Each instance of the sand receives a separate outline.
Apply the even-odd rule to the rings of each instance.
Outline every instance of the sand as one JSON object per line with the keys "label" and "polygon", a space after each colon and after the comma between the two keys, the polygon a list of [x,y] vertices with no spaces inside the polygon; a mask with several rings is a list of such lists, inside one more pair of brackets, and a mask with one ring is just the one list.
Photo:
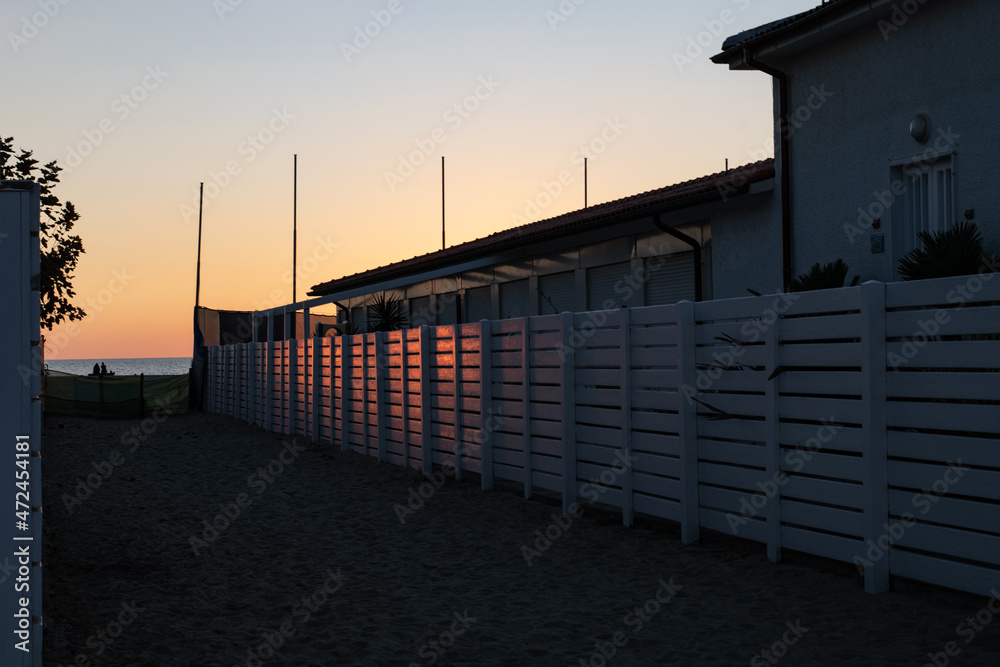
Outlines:
{"label": "sand", "polygon": [[683,546],[675,526],[647,521],[627,530],[614,515],[590,509],[569,521],[554,504],[521,498],[516,490],[480,491],[475,480],[436,479],[439,489],[417,473],[298,438],[271,434],[223,416],[191,414],[150,422],[112,421],[48,417],[44,427],[45,557],[45,665],[771,665],[921,665],[928,664],[971,665],[1000,665],[1000,615],[977,631],[962,622],[987,608],[985,599],[913,584],[883,596],[868,596],[854,567],[818,559],[790,558],[778,566],[767,562],[762,546],[710,535],[697,545]]}

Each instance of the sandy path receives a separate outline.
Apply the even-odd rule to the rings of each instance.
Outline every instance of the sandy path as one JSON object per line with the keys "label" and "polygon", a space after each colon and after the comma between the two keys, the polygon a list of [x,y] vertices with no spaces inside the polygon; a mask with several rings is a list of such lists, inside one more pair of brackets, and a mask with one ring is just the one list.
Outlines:
{"label": "sandy path", "polygon": [[[137,423],[48,417],[44,432],[46,665],[750,665],[925,665],[951,641],[960,652],[948,665],[1000,665],[1000,616],[970,638],[958,625],[985,607],[984,599],[911,585],[905,592],[869,597],[851,568],[818,560],[773,566],[763,557],[763,547],[709,537],[697,546],[683,547],[672,527],[652,523],[625,530],[614,517],[592,511],[561,529],[552,518],[557,508],[507,492],[482,493],[473,482],[448,481],[401,524],[393,505],[404,505],[424,480],[419,474],[319,445],[268,433],[224,417],[193,414],[169,418],[142,442],[131,438]],[[66,506],[79,480],[106,466],[115,463],[111,476],[81,502]],[[528,565],[521,549],[547,530],[556,539]],[[223,516],[234,515],[216,536],[202,523]],[[763,653],[773,645],[781,659]]]}

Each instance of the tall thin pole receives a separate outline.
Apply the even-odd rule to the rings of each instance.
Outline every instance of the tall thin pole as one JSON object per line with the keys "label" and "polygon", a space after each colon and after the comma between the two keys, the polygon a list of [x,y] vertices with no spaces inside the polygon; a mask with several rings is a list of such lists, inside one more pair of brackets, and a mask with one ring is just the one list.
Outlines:
{"label": "tall thin pole", "polygon": [[588,171],[589,163],[588,165],[589,158],[585,158],[585,202],[585,208],[589,207],[588,206],[588,189],[589,185],[588,180]]}
{"label": "tall thin pole", "polygon": [[[292,273],[293,281],[293,286],[292,303],[297,303],[297,154],[294,154],[293,161],[293,269]],[[296,336],[296,328],[297,318],[294,313],[291,320],[291,333],[290,340],[294,340]]]}
{"label": "tall thin pole", "polygon": [[295,154],[293,160],[293,270],[292,274],[293,280],[293,286],[292,303],[296,303],[297,289],[297,277],[296,273],[297,263],[297,154]]}
{"label": "tall thin pole", "polygon": [[200,304],[200,284],[201,262],[202,231],[203,211],[203,201],[204,183],[200,183],[199,206],[198,246],[197,257],[196,284],[196,309]]}
{"label": "tall thin pole", "polygon": [[445,197],[446,193],[445,188],[445,157],[442,155],[442,250],[446,249],[446,216]]}

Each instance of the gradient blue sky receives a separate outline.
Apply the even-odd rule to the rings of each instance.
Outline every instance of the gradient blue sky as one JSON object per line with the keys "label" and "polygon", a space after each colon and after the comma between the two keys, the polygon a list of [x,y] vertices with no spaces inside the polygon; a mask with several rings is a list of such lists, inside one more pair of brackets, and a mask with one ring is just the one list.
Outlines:
{"label": "gradient blue sky", "polygon": [[[49,336],[49,358],[182,356],[190,354],[197,232],[194,209],[199,181],[206,182],[201,305],[230,309],[264,308],[291,302],[292,155],[299,154],[299,299],[314,284],[440,248],[440,155],[448,156],[448,245],[580,208],[584,200],[580,147],[613,138],[590,159],[590,202],[596,204],[697,177],[773,155],[771,81],[761,73],[732,72],[709,62],[727,36],[816,6],[816,0],[714,0],[698,2],[639,0],[510,0],[499,2],[428,0],[289,1],[187,0],[154,3],[119,0],[6,0],[0,9],[5,38],[0,53],[5,73],[0,132],[45,161],[56,159],[67,168],[57,192],[77,206],[86,253],[77,272],[78,301],[91,315],[75,328],[60,327]],[[402,182],[386,177],[423,144],[431,155]],[[563,175],[565,187],[550,203],[542,193]],[[354,42],[366,26],[376,36]]]}

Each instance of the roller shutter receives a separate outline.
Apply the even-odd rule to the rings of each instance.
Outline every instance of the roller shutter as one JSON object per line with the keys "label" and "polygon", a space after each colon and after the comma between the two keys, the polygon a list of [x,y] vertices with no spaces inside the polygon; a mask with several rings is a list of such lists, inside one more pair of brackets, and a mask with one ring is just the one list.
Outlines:
{"label": "roller shutter", "polygon": [[451,325],[459,323],[460,319],[460,298],[458,292],[449,293],[437,295],[437,321],[438,325]]}
{"label": "roller shutter", "polygon": [[564,312],[573,312],[577,310],[576,303],[575,272],[562,273],[540,276],[538,280],[539,292],[539,310],[542,315],[558,314]]}
{"label": "roller shutter", "polygon": [[[631,273],[631,265],[628,261],[622,263],[592,268],[587,271],[587,307],[589,311],[616,309],[626,304],[624,299],[627,294],[627,290]],[[619,285],[618,291],[614,288]]]}
{"label": "roller shutter", "polygon": [[467,321],[472,323],[492,319],[491,298],[491,287],[489,285],[466,290]]}
{"label": "roller shutter", "polygon": [[683,300],[695,301],[694,257],[693,252],[687,252],[661,257],[650,258],[646,260],[646,266],[649,272],[649,276],[646,282],[646,306],[673,304]]}
{"label": "roller shutter", "polygon": [[409,313],[410,327],[417,328],[425,324],[433,326],[435,323],[433,314],[430,308],[430,296],[410,299],[409,306]]}
{"label": "roller shutter", "polygon": [[529,310],[528,289],[529,285],[528,280],[520,280],[500,284],[500,313],[501,319],[506,319],[526,317],[529,315]]}

